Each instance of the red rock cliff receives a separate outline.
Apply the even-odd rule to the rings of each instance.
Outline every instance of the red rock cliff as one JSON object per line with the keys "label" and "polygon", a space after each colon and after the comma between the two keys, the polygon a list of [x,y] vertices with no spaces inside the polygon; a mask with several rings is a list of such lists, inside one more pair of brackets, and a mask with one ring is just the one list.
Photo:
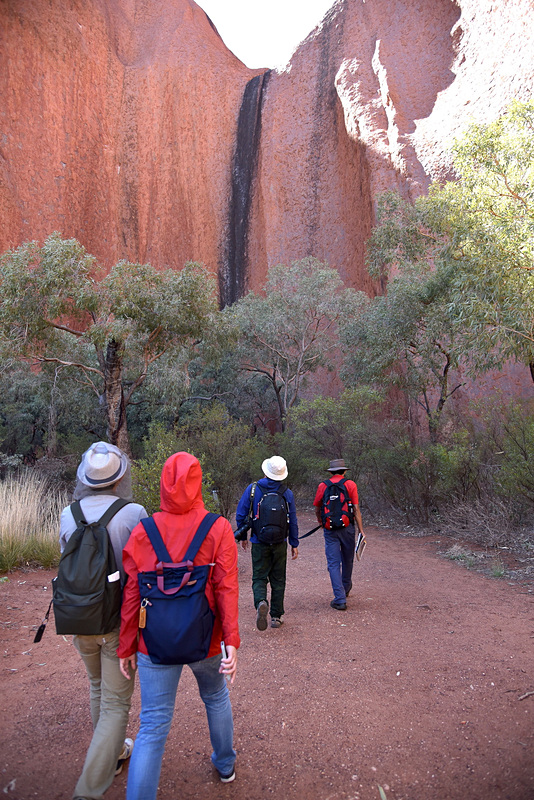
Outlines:
{"label": "red rock cliff", "polygon": [[534,86],[530,0],[337,0],[321,24],[297,50],[288,68],[280,73],[249,70],[229,52],[202,10],[191,0],[165,0],[149,4],[136,0],[0,0],[0,250],[57,231],[76,238],[108,265],[121,258],[179,267],[188,259],[200,260],[219,273],[223,301],[231,301],[247,288],[260,286],[269,265],[313,254],[335,266],[351,285],[373,291],[364,269],[364,244],[372,225],[376,193],[392,186],[411,197],[426,189],[430,179],[449,175],[448,143],[472,120],[494,119],[514,97],[530,97]]}
{"label": "red rock cliff", "polygon": [[354,286],[373,291],[363,266],[365,241],[373,221],[374,202],[377,193],[393,187],[412,197],[425,190],[431,180],[450,176],[449,144],[472,120],[489,121],[503,111],[513,97],[527,99],[534,89],[532,0],[458,0],[337,0],[322,22],[295,53],[286,72],[271,74],[264,96],[258,172],[251,225],[249,279],[252,286],[262,282],[267,266],[311,254],[328,261]]}
{"label": "red rock cliff", "polygon": [[235,137],[236,115],[246,83],[253,74],[226,47],[203,11],[191,0],[166,0],[154,3],[125,0],[0,0],[1,51],[0,78],[0,250],[30,239],[42,239],[55,230],[78,239],[109,266],[120,258],[162,265],[182,266],[187,259],[199,259],[217,271],[221,236],[226,224],[231,160]]}

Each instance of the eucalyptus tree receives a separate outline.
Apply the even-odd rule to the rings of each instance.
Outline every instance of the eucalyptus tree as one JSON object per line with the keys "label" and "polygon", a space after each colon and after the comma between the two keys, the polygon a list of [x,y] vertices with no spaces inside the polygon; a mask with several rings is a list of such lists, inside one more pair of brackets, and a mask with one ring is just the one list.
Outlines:
{"label": "eucalyptus tree", "polygon": [[501,367],[508,358],[527,364],[534,381],[534,103],[514,103],[504,115],[490,124],[472,125],[452,149],[458,179],[430,187],[429,193],[412,204],[393,193],[386,193],[379,201],[377,225],[368,244],[368,269],[386,288],[383,296],[362,301],[361,311],[344,327],[344,343],[347,351],[346,374],[349,380],[371,380],[396,384],[422,405],[428,418],[431,438],[435,441],[444,404],[461,384],[449,382],[458,365],[473,376],[492,367]]}
{"label": "eucalyptus tree", "polygon": [[263,391],[271,389],[274,395],[279,425],[283,431],[288,410],[298,402],[307,379],[321,367],[337,369],[340,363],[339,354],[338,325],[341,319],[352,312],[356,294],[352,289],[346,288],[338,272],[316,258],[308,257],[288,265],[278,265],[269,270],[266,283],[261,293],[250,292],[226,311],[238,330],[236,350],[237,362],[241,371],[260,378]]}
{"label": "eucalyptus tree", "polygon": [[528,366],[534,382],[534,100],[526,103],[513,102],[506,113],[492,123],[472,125],[454,147],[454,162],[458,175],[458,181],[433,187],[428,197],[421,199],[420,204],[428,226],[445,241],[440,254],[450,273],[450,309],[468,333],[474,365],[479,368],[491,363],[498,365],[511,358]]}
{"label": "eucalyptus tree", "polygon": [[179,271],[169,269],[159,271],[149,265],[118,262],[107,274],[76,240],[63,238],[55,232],[40,246],[32,241],[2,255],[0,262],[0,337],[12,356],[36,364],[54,364],[77,375],[80,382],[97,396],[105,415],[108,440],[129,452],[126,412],[135,392],[143,385],[155,363],[166,354],[177,353],[201,335],[212,323],[217,310],[215,283],[202,265],[191,262]]}
{"label": "eucalyptus tree", "polygon": [[[428,264],[429,244],[424,233],[418,230],[416,210],[396,196],[383,197],[379,213],[379,225],[369,244],[370,260],[381,254],[380,273],[388,275],[387,292],[372,299],[362,295],[358,312],[343,325],[341,336],[345,352],[344,379],[349,386],[363,383],[397,388],[414,401],[423,411],[427,419],[430,441],[438,441],[440,422],[446,402],[462,385],[455,372],[465,357],[464,335],[460,323],[449,313],[447,281]],[[384,240],[391,236],[397,242],[394,258],[389,259],[385,254]],[[385,215],[384,228],[380,224],[381,214]],[[377,273],[371,266],[371,273],[377,277]]]}
{"label": "eucalyptus tree", "polygon": [[437,289],[446,314],[462,330],[464,353],[473,374],[491,367],[499,367],[510,358],[527,365],[534,381],[534,100],[527,103],[514,102],[505,114],[489,124],[473,124],[453,146],[453,159],[457,180],[432,185],[427,196],[420,197],[413,206],[391,192],[382,198],[379,223],[370,240],[368,264],[372,274],[394,275],[415,267],[430,275],[435,299]]}

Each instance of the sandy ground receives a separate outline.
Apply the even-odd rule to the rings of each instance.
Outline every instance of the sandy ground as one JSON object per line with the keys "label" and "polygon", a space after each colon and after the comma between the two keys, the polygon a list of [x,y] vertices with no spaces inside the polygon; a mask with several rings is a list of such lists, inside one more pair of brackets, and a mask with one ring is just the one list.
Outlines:
{"label": "sandy ground", "polygon": [[[252,600],[250,552],[239,551],[241,596],[240,620],[242,640],[237,681],[231,688],[238,756],[236,782],[221,786],[211,766],[206,717],[191,673],[186,667],[178,695],[175,720],[166,746],[158,799],[255,800],[272,797],[285,800],[380,800],[380,786],[388,800],[526,800],[534,797],[533,721],[534,711],[534,592],[530,583],[484,577],[436,554],[447,547],[436,538],[410,539],[391,531],[368,529],[368,547],[361,563],[355,567],[354,586],[346,613],[330,609],[331,594],[320,531],[302,542],[298,560],[289,563],[285,624],[279,630],[256,631]],[[16,800],[70,798],[91,736],[86,675],[69,637],[56,636],[52,620],[40,645],[32,641],[50,598],[51,571],[14,572],[0,585],[2,646],[0,756],[0,795]],[[125,798],[125,773],[116,778],[105,800]],[[139,707],[139,691],[135,690],[129,733],[135,737]],[[302,533],[313,526],[313,515],[298,514]]]}

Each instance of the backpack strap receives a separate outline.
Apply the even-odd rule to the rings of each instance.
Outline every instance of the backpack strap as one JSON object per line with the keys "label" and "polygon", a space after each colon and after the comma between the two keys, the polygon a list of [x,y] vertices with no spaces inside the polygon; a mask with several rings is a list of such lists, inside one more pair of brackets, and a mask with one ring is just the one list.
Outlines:
{"label": "backpack strap", "polygon": [[284,501],[287,517],[287,523],[289,529],[289,503],[286,497],[286,493],[288,488],[286,484],[282,484],[276,492],[281,496]]}
{"label": "backpack strap", "polygon": [[[92,524],[100,524],[106,527],[114,515],[123,507],[131,502],[129,500],[118,498],[112,503],[97,522]],[[70,506],[73,517],[77,526],[81,524],[89,524],[86,519],[81,507],[80,502],[76,500]]]}
{"label": "backpack strap", "polygon": [[253,518],[253,509],[254,499],[256,491],[257,486],[257,482],[254,482],[251,487],[250,496],[249,515],[248,515],[250,520],[254,519]]}
{"label": "backpack strap", "polygon": [[352,524],[354,521],[354,507],[349,491],[346,486],[346,482],[347,478],[343,477],[337,483],[338,485],[342,485],[346,498],[348,511],[349,520]]}
{"label": "backpack strap", "polygon": [[171,562],[171,558],[165,545],[153,517],[149,517],[140,520],[147,534],[151,544],[160,562],[169,563]]}
{"label": "backpack strap", "polygon": [[[156,567],[158,589],[167,595],[175,594],[189,581],[193,568],[193,561],[209,531],[220,515],[209,512],[202,520],[189,546],[182,562],[178,563],[173,563],[155,522],[152,517],[141,520],[158,560]],[[172,589],[165,589],[163,571],[165,567],[176,568],[185,567],[186,571],[180,585]]]}
{"label": "backpack strap", "polygon": [[322,502],[324,506],[326,493],[330,487],[334,485],[334,482],[330,479],[326,479],[322,482],[325,484],[325,489],[323,493],[323,497]]}
{"label": "backpack strap", "polygon": [[221,515],[212,512],[208,512],[201,522],[194,537],[189,546],[184,558],[187,560],[193,561],[209,531],[215,522]]}
{"label": "backpack strap", "polygon": [[70,509],[76,524],[78,526],[83,523],[85,524],[86,522],[84,515],[82,511],[80,503],[76,500],[71,504]]}
{"label": "backpack strap", "polygon": [[106,527],[115,514],[122,508],[130,503],[131,501],[122,498],[118,498],[113,502],[102,516],[97,523]]}

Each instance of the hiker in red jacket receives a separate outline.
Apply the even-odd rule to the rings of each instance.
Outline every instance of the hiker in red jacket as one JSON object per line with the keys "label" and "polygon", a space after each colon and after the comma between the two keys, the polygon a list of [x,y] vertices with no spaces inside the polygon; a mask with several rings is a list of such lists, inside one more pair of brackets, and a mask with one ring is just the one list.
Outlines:
{"label": "hiker in red jacket", "polygon": [[[152,663],[139,626],[140,612],[140,592],[137,573],[155,570],[158,559],[142,523],[133,531],[123,552],[123,562],[127,577],[122,606],[119,654],[123,674],[129,675],[129,669],[138,668],[141,688],[141,722],[129,769],[126,800],[155,800],[165,745],[172,721],[177,689],[183,665]],[[213,564],[206,587],[206,597],[216,617],[207,658],[188,664],[195,676],[206,709],[213,753],[211,758],[222,782],[234,781],[236,752],[233,748],[233,720],[226,676],[233,682],[236,674],[237,650],[240,644],[238,625],[238,579],[237,548],[231,526],[225,518],[219,517],[209,531],[193,561],[194,565]],[[180,563],[202,520],[207,514],[201,494],[202,473],[199,461],[189,453],[179,452],[170,457],[164,465],[160,481],[161,511],[154,514],[153,518],[173,562]],[[226,644],[227,658],[221,659],[221,641]]]}
{"label": "hiker in red jacket", "polygon": [[[363,534],[363,526],[356,483],[343,477],[347,468],[343,459],[331,460],[328,469],[331,474],[330,479],[319,484],[314,501],[318,522],[324,527],[325,551],[334,597],[330,605],[336,610],[343,611],[347,610],[346,599],[352,588],[352,575],[356,541],[354,524],[356,521],[359,532]],[[331,484],[338,485],[341,481],[345,491],[337,493],[341,496],[340,514],[336,520],[324,504],[328,498],[327,487]]]}

